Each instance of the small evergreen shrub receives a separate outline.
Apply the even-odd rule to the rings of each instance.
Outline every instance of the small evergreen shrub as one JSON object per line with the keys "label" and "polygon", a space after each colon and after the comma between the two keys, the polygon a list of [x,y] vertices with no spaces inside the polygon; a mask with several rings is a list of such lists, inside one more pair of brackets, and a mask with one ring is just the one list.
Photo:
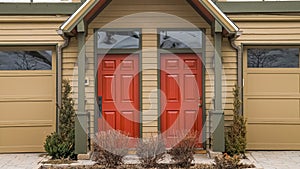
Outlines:
{"label": "small evergreen shrub", "polygon": [[129,149],[130,145],[129,144],[130,138],[118,131],[112,130],[108,130],[110,131],[100,132],[96,135],[96,138],[93,144],[94,150],[94,154],[93,152],[94,159],[98,164],[102,164],[109,168],[115,168],[120,165],[123,164],[123,157],[128,154]]}
{"label": "small evergreen shrub", "polygon": [[141,166],[145,168],[157,167],[158,165],[158,161],[163,159],[166,149],[164,142],[160,135],[156,136],[152,135],[148,138],[144,139],[140,139],[140,140],[137,147],[137,151],[136,153],[139,158],[140,163],[141,161]]}
{"label": "small evergreen shrub", "polygon": [[68,158],[72,159],[76,159],[75,148],[75,115],[74,102],[72,98],[70,96],[72,88],[67,80],[63,80],[62,84],[63,89],[62,98],[62,104],[60,108],[59,106],[60,111],[59,116],[59,133],[55,132],[47,136],[44,146],[45,151],[53,158],[51,159],[64,159]]}
{"label": "small evergreen shrub", "polygon": [[232,156],[237,155],[243,155],[245,154],[247,142],[246,141],[246,121],[243,116],[239,113],[240,109],[242,103],[239,98],[240,94],[240,90],[236,85],[233,91],[234,100],[233,107],[234,105],[233,114],[233,123],[226,133],[225,138],[225,151],[228,155]]}
{"label": "small evergreen shrub", "polygon": [[52,133],[52,134],[47,136],[46,141],[44,145],[45,150],[52,158],[53,159],[65,159],[70,157],[70,153],[72,150],[72,145],[68,142],[64,142],[64,141],[61,136],[57,133]]}
{"label": "small evergreen shrub", "polygon": [[191,166],[192,162],[194,159],[194,155],[196,147],[198,135],[198,133],[194,131],[186,132],[181,132],[183,131],[179,132],[178,131],[177,138],[179,139],[183,139],[178,141],[178,144],[177,144],[173,147],[167,152],[172,156],[172,160],[178,165],[178,167],[188,168]]}

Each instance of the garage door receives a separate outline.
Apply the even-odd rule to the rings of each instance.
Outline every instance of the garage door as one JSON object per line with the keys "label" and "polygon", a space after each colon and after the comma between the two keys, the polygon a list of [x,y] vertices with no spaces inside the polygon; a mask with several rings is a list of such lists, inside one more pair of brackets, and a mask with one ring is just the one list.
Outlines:
{"label": "garage door", "polygon": [[244,114],[248,121],[247,130],[247,135],[248,149],[261,150],[300,150],[300,80],[299,57],[299,47],[272,47],[266,48],[258,47],[256,48],[249,48],[244,51]]}
{"label": "garage door", "polygon": [[55,98],[56,87],[55,86],[55,67],[53,50],[33,50],[27,51],[23,50],[19,51],[7,50],[0,50],[0,122],[0,153],[11,152],[43,152],[43,145],[46,136],[55,130],[56,117]]}

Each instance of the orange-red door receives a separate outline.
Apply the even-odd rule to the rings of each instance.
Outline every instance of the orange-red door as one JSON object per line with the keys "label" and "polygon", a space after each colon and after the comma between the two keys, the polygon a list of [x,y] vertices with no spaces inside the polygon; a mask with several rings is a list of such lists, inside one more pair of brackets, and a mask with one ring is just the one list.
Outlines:
{"label": "orange-red door", "polygon": [[161,126],[161,131],[164,136],[167,140],[173,140],[177,137],[176,134],[178,132],[187,131],[191,131],[191,130],[199,132],[199,136],[198,147],[202,146],[201,142],[202,118],[202,83],[202,63],[198,55],[194,54],[161,54],[161,83],[161,118],[160,122]]}
{"label": "orange-red door", "polygon": [[139,121],[140,117],[139,110],[140,106],[139,95],[139,59],[138,55],[111,55],[99,56],[98,75],[98,99],[101,112],[101,115],[98,121],[98,125],[99,131],[107,130],[112,129],[119,130],[131,137],[139,137]]}

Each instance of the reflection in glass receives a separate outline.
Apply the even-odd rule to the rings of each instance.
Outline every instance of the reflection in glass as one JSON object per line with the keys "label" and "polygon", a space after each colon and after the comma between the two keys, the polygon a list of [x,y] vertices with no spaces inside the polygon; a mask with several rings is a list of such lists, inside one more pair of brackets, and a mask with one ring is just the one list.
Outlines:
{"label": "reflection in glass", "polygon": [[140,35],[139,31],[99,31],[98,33],[97,31],[98,40],[97,45],[99,49],[113,49],[111,48],[118,49],[138,49],[139,47],[140,39]]}
{"label": "reflection in glass", "polygon": [[42,51],[0,51],[0,70],[51,70],[52,68],[52,51],[50,50],[44,50]]}
{"label": "reflection in glass", "polygon": [[248,55],[247,61],[248,63],[248,68],[298,68],[299,66],[299,48],[277,48],[269,49],[257,48],[248,49],[247,53]]}
{"label": "reflection in glass", "polygon": [[198,30],[192,31],[173,31],[169,30],[167,31],[161,31],[160,34],[160,48],[166,49],[170,49],[175,48],[173,49],[180,48],[192,48],[190,49],[197,48],[202,48],[202,32]]}

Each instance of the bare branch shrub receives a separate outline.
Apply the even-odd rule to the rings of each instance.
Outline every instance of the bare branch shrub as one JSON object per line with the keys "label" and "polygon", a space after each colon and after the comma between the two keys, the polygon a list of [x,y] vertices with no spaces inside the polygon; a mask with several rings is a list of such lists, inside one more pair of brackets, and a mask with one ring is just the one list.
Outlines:
{"label": "bare branch shrub", "polygon": [[191,166],[192,162],[194,159],[194,154],[196,147],[198,135],[198,132],[194,131],[185,132],[184,131],[180,131],[176,132],[177,139],[181,139],[176,141],[178,143],[167,152],[172,156],[172,159],[178,166],[179,167],[189,168]]}
{"label": "bare branch shrub", "polygon": [[118,131],[112,130],[108,130],[110,131],[100,132],[98,133],[94,142],[94,160],[98,162],[97,163],[105,165],[106,167],[113,168],[122,164],[123,164],[123,157],[128,154],[129,148],[129,142],[130,138]]}
{"label": "bare branch shrub", "polygon": [[163,159],[165,151],[166,150],[164,140],[159,135],[157,136],[151,135],[151,137],[144,139],[140,139],[140,140],[137,147],[137,154],[141,163],[142,167],[146,168],[157,167],[158,165],[158,161]]}

